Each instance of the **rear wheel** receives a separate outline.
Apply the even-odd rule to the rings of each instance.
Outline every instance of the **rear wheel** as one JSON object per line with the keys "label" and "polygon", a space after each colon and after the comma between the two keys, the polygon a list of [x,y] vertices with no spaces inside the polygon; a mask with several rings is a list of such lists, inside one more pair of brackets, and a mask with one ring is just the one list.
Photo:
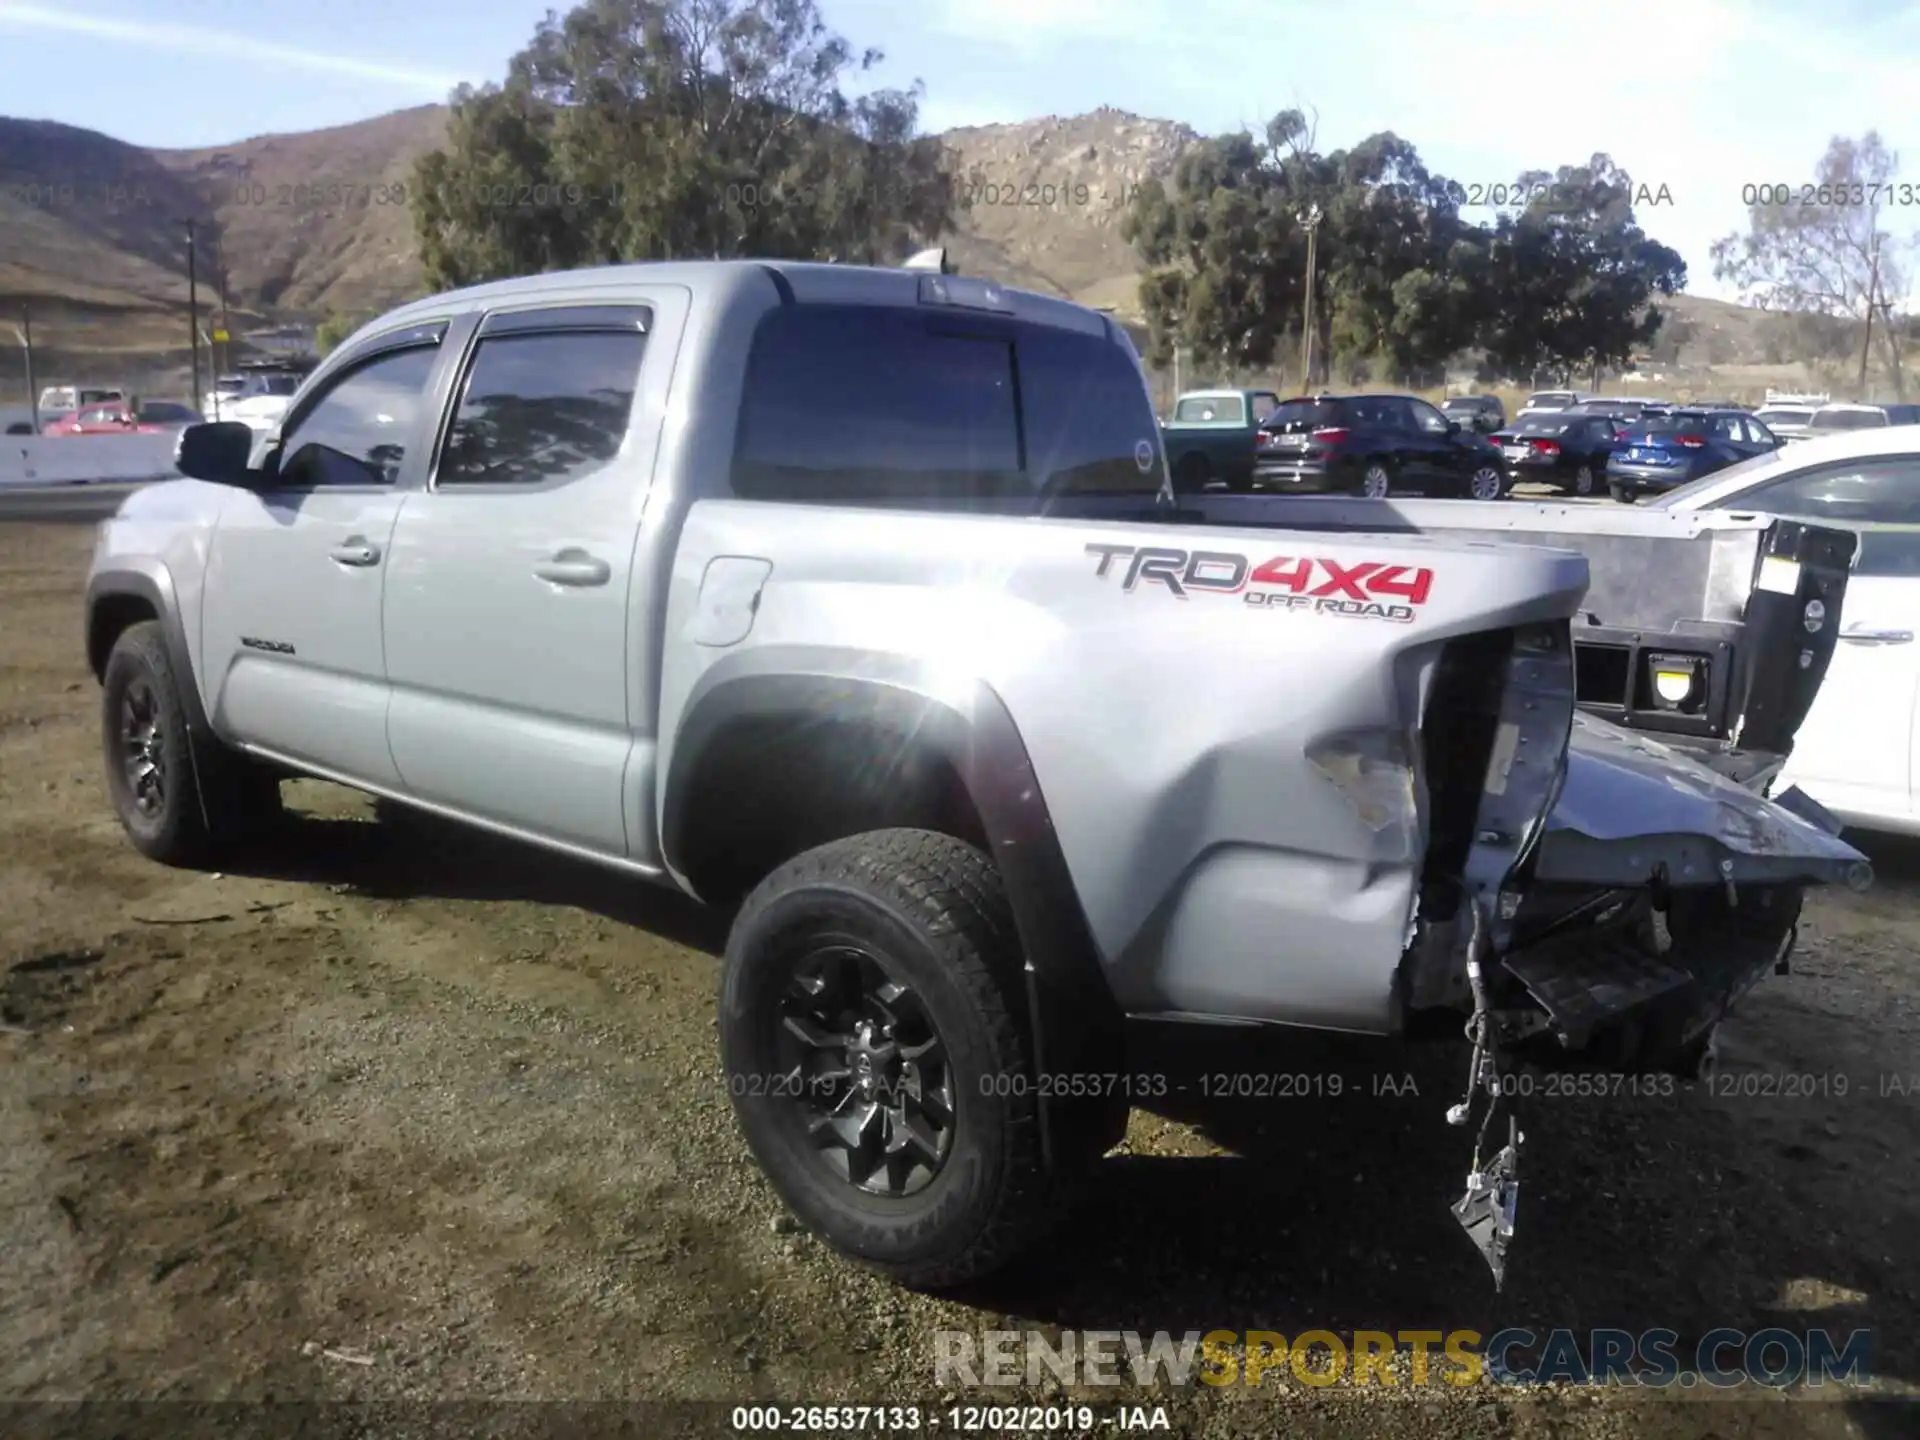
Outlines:
{"label": "rear wheel", "polygon": [[1591,465],[1581,464],[1575,471],[1571,486],[1572,492],[1576,495],[1585,497],[1593,494],[1595,487],[1595,478]]}
{"label": "rear wheel", "polygon": [[1499,468],[1491,465],[1482,465],[1473,472],[1468,487],[1471,499],[1489,501],[1501,499],[1505,488],[1505,478]]}
{"label": "rear wheel", "polygon": [[1369,462],[1363,472],[1360,482],[1359,493],[1368,498],[1382,499],[1390,497],[1392,485],[1392,473],[1386,462],[1375,460]]}
{"label": "rear wheel", "polygon": [[912,1286],[942,1288],[1004,1266],[1057,1218],[1056,1198],[1043,1162],[1032,1045],[1023,1017],[1020,948],[998,874],[987,855],[955,838],[922,830],[886,830],[860,835],[806,852],[770,875],[746,901],[732,929],[723,972],[719,1038],[731,1096],[748,1145],[774,1188],[798,1218],[837,1249]]}

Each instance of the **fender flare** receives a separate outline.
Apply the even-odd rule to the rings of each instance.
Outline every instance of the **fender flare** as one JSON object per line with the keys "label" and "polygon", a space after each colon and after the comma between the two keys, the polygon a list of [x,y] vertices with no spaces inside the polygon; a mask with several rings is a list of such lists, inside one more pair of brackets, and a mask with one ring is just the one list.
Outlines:
{"label": "fender flare", "polygon": [[[676,876],[697,801],[695,778],[710,747],[737,721],[772,721],[802,726],[845,721],[882,725],[933,751],[952,766],[976,809],[1008,897],[1023,952],[1025,989],[1037,1070],[1042,1074],[1116,1074],[1121,1068],[1123,1024],[1028,751],[1007,705],[989,685],[977,680],[957,689],[912,659],[809,647],[769,647],[728,657],[696,681],[674,734],[662,791],[660,829],[663,857]],[[1050,1163],[1061,1138],[1065,1102],[1042,1088],[1042,1140]]]}

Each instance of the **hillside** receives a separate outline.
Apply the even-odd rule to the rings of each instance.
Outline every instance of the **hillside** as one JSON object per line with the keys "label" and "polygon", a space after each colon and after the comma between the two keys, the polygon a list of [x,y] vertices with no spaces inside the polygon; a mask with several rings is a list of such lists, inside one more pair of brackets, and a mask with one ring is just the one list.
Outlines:
{"label": "hillside", "polygon": [[[185,218],[210,216],[220,245],[203,249],[202,305],[212,307],[222,266],[236,332],[272,320],[311,321],[328,312],[370,313],[421,291],[404,191],[413,161],[445,135],[445,108],[422,106],[323,131],[261,136],[203,150],[149,150],[87,130],[49,122],[0,118],[0,316],[32,304],[43,375],[102,368],[146,388],[184,378],[187,361]],[[1137,316],[1138,260],[1119,233],[1123,210],[1141,180],[1165,176],[1197,134],[1184,125],[1104,108],[1083,115],[953,130],[944,135],[970,204],[946,240],[961,269]],[[1778,316],[1685,295],[1672,304],[1679,346],[1659,355],[1671,369],[1724,373],[1730,385],[1793,384],[1812,377],[1802,360],[1835,358],[1800,354]],[[23,389],[16,348],[0,362],[0,392]]]}

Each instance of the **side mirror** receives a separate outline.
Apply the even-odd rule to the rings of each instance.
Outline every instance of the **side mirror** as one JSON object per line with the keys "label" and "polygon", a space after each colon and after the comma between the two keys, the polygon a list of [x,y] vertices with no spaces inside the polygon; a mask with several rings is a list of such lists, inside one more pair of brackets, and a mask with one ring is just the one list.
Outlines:
{"label": "side mirror", "polygon": [[212,422],[187,425],[179,434],[174,451],[174,465],[186,477],[246,488],[249,458],[253,445],[253,431],[242,422]]}
{"label": "side mirror", "polygon": [[1461,423],[1455,419],[1448,419],[1447,423],[1449,435],[1457,435],[1461,433],[1462,427]]}

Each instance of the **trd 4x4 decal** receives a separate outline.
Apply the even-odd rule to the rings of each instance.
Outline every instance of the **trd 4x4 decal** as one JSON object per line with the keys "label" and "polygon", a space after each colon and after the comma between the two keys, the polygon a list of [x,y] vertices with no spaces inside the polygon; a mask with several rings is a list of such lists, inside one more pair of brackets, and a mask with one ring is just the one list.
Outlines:
{"label": "trd 4x4 decal", "polygon": [[1429,598],[1434,578],[1431,569],[1379,562],[1347,562],[1323,558],[1276,556],[1256,565],[1249,557],[1237,553],[1088,543],[1086,552],[1097,557],[1096,578],[1108,577],[1116,560],[1128,562],[1120,586],[1129,593],[1145,582],[1164,586],[1173,596],[1185,600],[1196,594],[1239,594],[1252,607],[1409,623]]}

